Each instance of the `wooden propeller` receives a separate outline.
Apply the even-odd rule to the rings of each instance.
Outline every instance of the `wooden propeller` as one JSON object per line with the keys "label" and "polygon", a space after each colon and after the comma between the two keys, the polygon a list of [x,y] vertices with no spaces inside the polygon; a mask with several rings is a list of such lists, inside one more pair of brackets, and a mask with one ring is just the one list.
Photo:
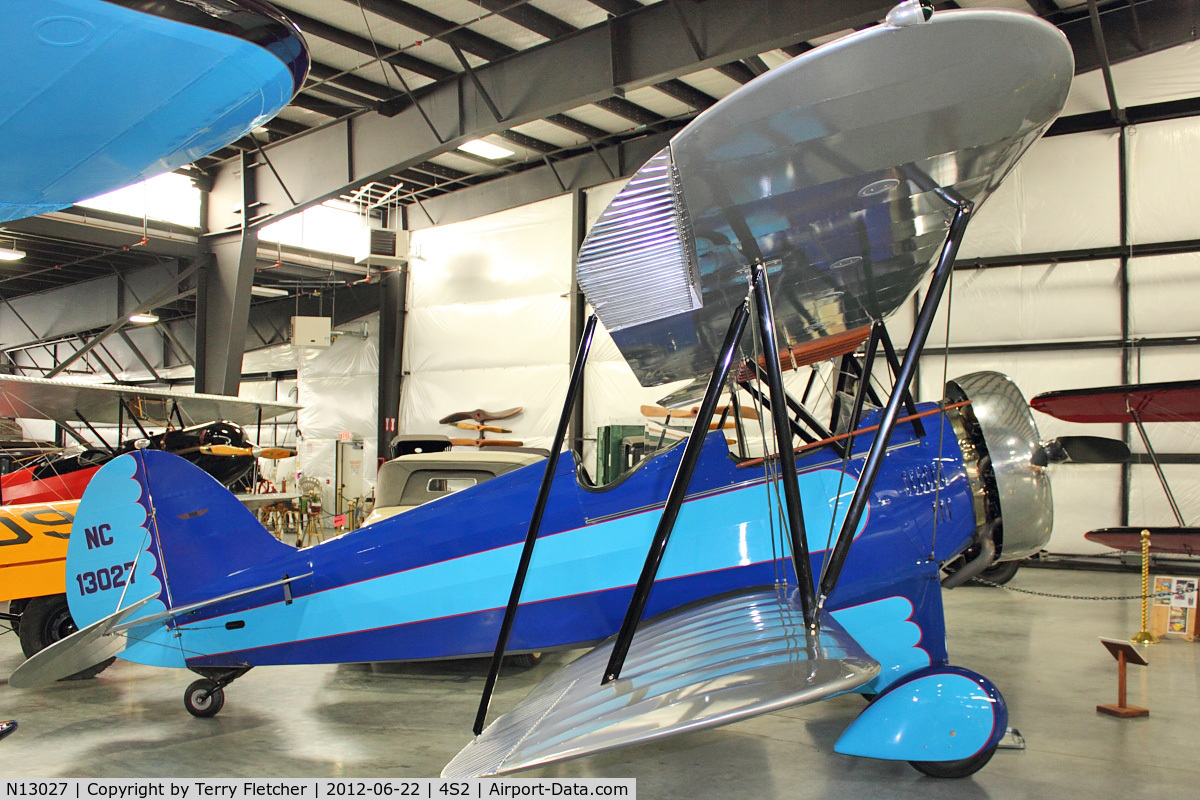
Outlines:
{"label": "wooden propeller", "polygon": [[488,447],[520,447],[524,445],[523,441],[517,440],[480,439],[450,438],[450,444],[458,446],[467,446],[483,448]]}
{"label": "wooden propeller", "polygon": [[460,421],[452,424],[457,428],[481,432],[504,433],[512,433],[512,430],[496,426],[486,425],[464,421]]}
{"label": "wooden propeller", "polygon": [[439,420],[439,424],[452,424],[464,420],[473,420],[480,423],[495,420],[508,418],[520,413],[524,407],[515,407],[500,411],[490,411],[483,409],[476,409],[472,411],[455,412]]}
{"label": "wooden propeller", "polygon": [[271,447],[239,447],[228,445],[206,445],[199,448],[200,453],[207,455],[235,457],[233,456],[251,456],[274,460],[279,460],[297,455],[295,451],[283,448]]}
{"label": "wooden propeller", "polygon": [[[670,409],[670,410],[658,405],[641,405],[640,410],[643,415],[649,418],[665,418],[669,416],[673,419],[679,419],[694,418],[698,415],[699,407]],[[757,420],[758,416],[753,408],[743,405],[739,407],[741,415],[744,420]],[[728,410],[731,419],[734,411],[728,406],[720,406],[715,411],[715,415],[719,416]]]}

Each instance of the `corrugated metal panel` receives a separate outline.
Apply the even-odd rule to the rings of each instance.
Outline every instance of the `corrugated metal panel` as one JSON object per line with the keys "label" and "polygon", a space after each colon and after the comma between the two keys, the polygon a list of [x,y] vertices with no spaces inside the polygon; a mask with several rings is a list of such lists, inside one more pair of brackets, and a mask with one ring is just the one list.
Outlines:
{"label": "corrugated metal panel", "polygon": [[685,243],[689,238],[681,231],[687,215],[679,207],[674,188],[675,176],[669,148],[664,148],[640,169],[597,220],[579,252],[577,271],[579,285],[595,308],[598,316],[610,332],[697,309],[702,306],[698,278],[690,267]]}

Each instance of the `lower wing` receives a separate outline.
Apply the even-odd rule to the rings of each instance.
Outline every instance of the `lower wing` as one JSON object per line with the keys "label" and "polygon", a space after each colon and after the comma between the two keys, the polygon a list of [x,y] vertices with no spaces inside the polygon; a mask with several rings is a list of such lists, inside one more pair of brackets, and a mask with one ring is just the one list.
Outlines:
{"label": "lower wing", "polygon": [[789,706],[814,702],[859,687],[875,677],[881,668],[829,614],[822,614],[819,635],[808,635],[796,598],[769,589],[741,593],[692,608],[643,625],[636,634],[620,679],[600,685],[613,644],[611,639],[542,681],[516,709],[498,718],[446,766],[441,777],[452,779],[503,774],[681,733],[719,726]]}

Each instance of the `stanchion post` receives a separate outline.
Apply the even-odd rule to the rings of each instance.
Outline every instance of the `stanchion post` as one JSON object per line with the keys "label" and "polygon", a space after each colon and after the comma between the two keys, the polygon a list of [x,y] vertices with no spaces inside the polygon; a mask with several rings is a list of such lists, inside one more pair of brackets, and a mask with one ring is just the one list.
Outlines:
{"label": "stanchion post", "polygon": [[1141,533],[1142,558],[1141,567],[1141,592],[1142,596],[1141,619],[1141,626],[1139,632],[1129,639],[1132,643],[1149,645],[1158,642],[1157,637],[1149,631],[1149,611],[1151,600],[1149,593],[1149,572],[1150,534],[1149,530],[1144,529]]}

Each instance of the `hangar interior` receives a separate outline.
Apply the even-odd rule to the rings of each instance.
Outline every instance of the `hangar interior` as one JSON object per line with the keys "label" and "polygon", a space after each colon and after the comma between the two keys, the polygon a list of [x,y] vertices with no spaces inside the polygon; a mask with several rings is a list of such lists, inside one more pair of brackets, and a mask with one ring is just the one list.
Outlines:
{"label": "hangar interior", "polygon": [[[323,507],[322,542],[360,526],[382,492],[375,479],[398,434],[516,439],[526,448],[551,449],[589,307],[575,279],[576,255],[589,230],[634,173],[690,121],[741,87],[817,47],[881,22],[893,3],[830,4],[803,0],[273,0],[304,34],[312,61],[306,83],[281,113],[230,145],[168,173],[58,211],[0,224],[0,244],[23,256],[0,264],[0,366],[10,375],[159,387],[299,405],[300,409],[244,427],[250,441],[290,451],[257,467],[274,491],[311,491]],[[1003,7],[1043,18],[1064,32],[1077,69],[1064,110],[971,221],[916,369],[914,399],[941,402],[946,379],[981,370],[1001,371],[1025,394],[1192,379],[1200,331],[1193,308],[1200,258],[1195,187],[1200,180],[1200,10],[1181,0],[964,0],[936,4],[937,10]],[[554,765],[534,774],[636,776],[645,796],[933,796],[1174,794],[1196,778],[1186,756],[1162,763],[1161,742],[1186,742],[1197,712],[1195,648],[1176,639],[1150,649],[1151,667],[1130,675],[1133,700],[1154,710],[1146,721],[1096,718],[1091,707],[1111,695],[1114,669],[1095,639],[1138,631],[1138,600],[1086,601],[1068,597],[1137,595],[1141,559],[1083,538],[1086,531],[1117,526],[1185,526],[1200,515],[1200,438],[1187,422],[1149,425],[1151,453],[1130,423],[1080,424],[1034,413],[1042,438],[1091,435],[1123,440],[1133,453],[1128,462],[1052,464],[1054,527],[1047,543],[1008,586],[1048,598],[977,585],[946,592],[947,629],[954,662],[988,667],[1027,743],[963,782],[934,782],[901,765],[833,754],[831,744],[862,707],[854,694],[650,745]],[[20,718],[22,730],[1,745],[29,776],[435,775],[465,742],[488,663],[318,665],[256,671],[230,690],[230,709],[213,720],[194,719],[177,708],[183,673],[119,662],[99,677],[26,693],[4,686],[0,717]],[[643,410],[687,383],[643,387],[602,325],[585,368],[567,442],[594,483],[609,482],[608,450],[668,437]],[[783,383],[796,397],[823,386],[813,410],[829,415],[840,366],[832,359],[784,371]],[[494,707],[508,709],[570,654],[553,652],[532,668],[505,667]],[[457,411],[516,409],[493,433],[455,430],[442,421]],[[907,342],[926,292],[922,287],[888,322],[896,343]],[[20,418],[21,439],[65,441],[54,421]],[[1154,557],[1154,573],[1196,575],[1192,557]],[[98,445],[132,428],[101,423],[73,434]],[[737,445],[751,458],[771,449],[767,431],[749,430]],[[0,657],[11,672],[25,659],[15,636],[2,636]],[[317,347],[298,340],[298,331],[313,318],[328,322]]]}

